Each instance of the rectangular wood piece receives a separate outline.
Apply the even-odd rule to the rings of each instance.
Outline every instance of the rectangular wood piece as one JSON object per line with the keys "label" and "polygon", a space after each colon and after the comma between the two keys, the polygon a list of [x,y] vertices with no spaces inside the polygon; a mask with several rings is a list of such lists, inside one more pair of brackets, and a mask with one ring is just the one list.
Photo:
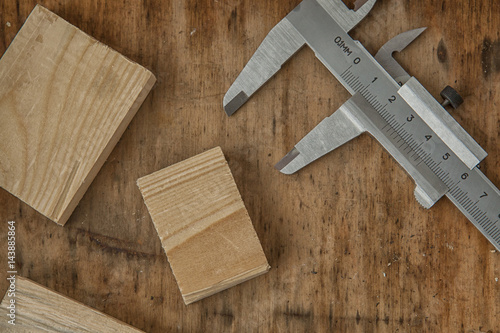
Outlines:
{"label": "rectangular wood piece", "polygon": [[185,303],[189,304],[269,271],[269,265],[221,149],[218,147],[139,179],[138,184],[158,233]]}
{"label": "rectangular wood piece", "polygon": [[152,73],[89,36],[43,7],[37,5],[1,59],[0,66],[0,186],[58,224],[64,225],[92,181],[151,89],[156,79]]}
{"label": "rectangular wood piece", "polygon": [[114,318],[40,285],[28,279],[17,276],[13,285],[7,291],[0,305],[0,332],[115,332],[119,333],[134,332],[143,332]]}

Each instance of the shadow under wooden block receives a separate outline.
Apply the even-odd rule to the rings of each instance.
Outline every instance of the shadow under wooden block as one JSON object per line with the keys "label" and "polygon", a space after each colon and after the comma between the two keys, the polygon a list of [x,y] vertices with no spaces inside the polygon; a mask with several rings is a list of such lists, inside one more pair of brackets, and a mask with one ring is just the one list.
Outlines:
{"label": "shadow under wooden block", "polygon": [[[114,318],[40,285],[28,279],[17,276],[15,282],[15,295],[9,296],[9,287],[0,305],[0,332],[49,332],[53,331],[60,332],[115,332],[119,333],[132,332],[143,332]],[[14,325],[8,322],[13,320]]]}
{"label": "shadow under wooden block", "polygon": [[163,246],[185,303],[189,304],[220,291],[267,272],[270,268],[222,151],[218,147],[139,179],[138,184]]}
{"label": "shadow under wooden block", "polygon": [[1,59],[0,66],[0,186],[55,222],[64,225],[92,181],[95,177],[154,84],[156,79],[152,73],[84,33],[45,8],[37,5]]}

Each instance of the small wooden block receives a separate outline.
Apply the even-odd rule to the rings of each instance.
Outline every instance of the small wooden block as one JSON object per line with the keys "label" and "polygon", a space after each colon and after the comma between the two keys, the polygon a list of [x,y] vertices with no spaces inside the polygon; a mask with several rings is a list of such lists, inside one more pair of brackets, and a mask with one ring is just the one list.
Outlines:
{"label": "small wooden block", "polygon": [[0,66],[0,186],[19,198],[47,217],[59,224],[64,225],[69,217],[149,92],[156,80],[152,73],[89,36],[43,7],[37,5],[1,59]]}
{"label": "small wooden block", "polygon": [[[105,314],[67,297],[38,284],[28,279],[17,276],[15,282],[15,295],[9,296],[9,289],[6,293],[0,305],[0,332],[120,332],[143,332],[131,326]],[[14,325],[9,323],[9,321],[15,318]],[[9,316],[11,314],[15,314],[15,317]]]}
{"label": "small wooden block", "polygon": [[218,147],[139,179],[138,184],[158,233],[185,303],[189,304],[269,271],[269,265],[221,149]]}

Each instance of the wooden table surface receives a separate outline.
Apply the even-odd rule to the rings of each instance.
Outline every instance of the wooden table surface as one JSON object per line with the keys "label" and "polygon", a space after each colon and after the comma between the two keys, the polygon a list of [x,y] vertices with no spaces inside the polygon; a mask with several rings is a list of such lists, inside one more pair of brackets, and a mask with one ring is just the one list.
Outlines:
{"label": "wooden table surface", "polygon": [[[497,251],[445,197],[430,210],[422,209],[413,197],[414,183],[376,141],[365,134],[291,176],[282,175],[272,166],[320,121],[339,107],[350,95],[316,58],[310,49],[304,48],[237,113],[227,118],[222,108],[222,97],[270,29],[301,1],[252,0],[124,1],[69,1],[45,0],[41,4],[104,43],[151,70],[158,81],[64,228],[56,225],[4,190],[0,190],[0,264],[0,291],[7,290],[7,220],[17,221],[17,269],[20,274],[143,330],[153,332],[500,332],[500,258]],[[216,146],[222,147],[272,269],[269,273],[186,307],[136,183],[138,178]],[[466,101],[453,115],[489,154],[481,168],[496,185],[500,185],[500,2],[487,0],[421,1],[379,0],[370,14],[351,32],[373,55],[390,37],[407,30],[427,25],[428,31],[396,58],[436,97],[447,84],[454,85]],[[6,49],[37,2],[5,0],[0,3],[0,55]]]}

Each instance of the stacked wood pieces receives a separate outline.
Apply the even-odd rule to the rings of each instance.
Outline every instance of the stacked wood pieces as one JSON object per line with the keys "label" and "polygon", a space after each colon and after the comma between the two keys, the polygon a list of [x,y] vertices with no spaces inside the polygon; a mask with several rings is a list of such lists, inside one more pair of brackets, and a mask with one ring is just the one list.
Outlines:
{"label": "stacked wood pieces", "polygon": [[64,225],[147,95],[156,80],[152,73],[89,36],[48,10],[38,5],[34,9],[0,61],[0,157],[0,186],[19,198],[47,217],[59,224]]}
{"label": "stacked wood pieces", "polygon": [[158,233],[185,303],[189,304],[269,271],[268,263],[221,149],[218,147],[139,179],[138,184]]}

